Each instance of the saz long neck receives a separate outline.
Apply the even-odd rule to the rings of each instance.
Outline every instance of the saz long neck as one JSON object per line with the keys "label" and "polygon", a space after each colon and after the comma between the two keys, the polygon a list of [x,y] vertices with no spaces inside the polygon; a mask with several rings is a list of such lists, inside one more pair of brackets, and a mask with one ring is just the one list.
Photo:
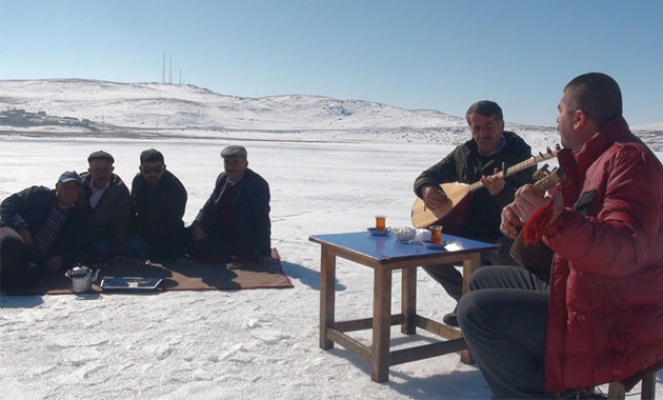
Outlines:
{"label": "saz long neck", "polygon": [[[499,175],[505,178],[509,176],[513,175],[539,163],[552,158],[555,157],[560,149],[559,144],[554,151],[549,148],[546,149],[546,153],[541,153],[526,160],[507,168],[503,171],[498,172],[498,176]],[[484,187],[480,180],[476,182],[469,185],[468,190],[472,192]]]}

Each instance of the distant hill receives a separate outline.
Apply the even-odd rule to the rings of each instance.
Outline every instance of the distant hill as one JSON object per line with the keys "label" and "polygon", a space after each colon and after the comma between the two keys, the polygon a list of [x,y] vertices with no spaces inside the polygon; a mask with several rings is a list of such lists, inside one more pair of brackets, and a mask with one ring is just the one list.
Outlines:
{"label": "distant hill", "polygon": [[118,83],[89,80],[66,79],[62,80],[28,80],[0,81],[0,110],[19,109],[35,113],[44,111],[47,115],[83,119],[104,125],[110,131],[148,131],[180,129],[219,131],[253,131],[278,132],[331,130],[384,129],[411,128],[422,129],[441,127],[464,127],[464,121],[460,118],[451,116],[435,111],[414,111],[401,109],[377,103],[349,100],[338,100],[320,96],[282,96],[258,98],[244,98],[220,95],[196,86],[153,83]]}
{"label": "distant hill", "polygon": [[[0,80],[0,134],[83,136],[107,136],[129,138],[164,137],[190,137],[213,138],[230,136],[269,140],[328,140],[371,141],[375,140],[458,144],[468,139],[469,134],[464,117],[453,116],[434,110],[409,110],[378,103],[355,100],[341,100],[320,96],[303,96],[297,95],[249,98],[222,95],[197,86],[154,83],[121,83],[93,80],[67,79],[50,79],[46,80]],[[535,148],[553,145],[559,140],[555,127],[534,126],[507,122],[507,129],[517,131]],[[662,132],[654,132],[652,137],[663,136]]]}

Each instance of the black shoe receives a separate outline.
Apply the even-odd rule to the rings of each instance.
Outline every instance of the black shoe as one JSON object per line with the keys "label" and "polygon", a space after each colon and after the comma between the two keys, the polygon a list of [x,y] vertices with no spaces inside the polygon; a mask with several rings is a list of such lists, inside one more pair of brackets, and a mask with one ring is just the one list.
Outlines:
{"label": "black shoe", "polygon": [[456,327],[460,326],[458,324],[457,316],[456,312],[450,312],[452,313],[445,314],[442,319],[445,324],[451,326]]}

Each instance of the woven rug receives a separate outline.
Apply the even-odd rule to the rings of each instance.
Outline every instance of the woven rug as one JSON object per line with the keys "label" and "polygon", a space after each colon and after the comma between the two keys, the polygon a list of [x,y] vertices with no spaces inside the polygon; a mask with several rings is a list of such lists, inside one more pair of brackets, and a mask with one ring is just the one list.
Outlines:
{"label": "woven rug", "polygon": [[[92,285],[90,293],[148,293],[152,290],[105,290],[100,286],[103,279],[125,277],[158,278],[163,280],[153,292],[183,290],[233,290],[271,288],[293,288],[292,284],[288,277],[283,273],[278,253],[275,248],[268,263],[248,262],[242,262],[241,266],[229,268],[227,263],[196,262],[174,263],[158,263],[144,262],[116,263],[89,266],[93,269],[99,269],[98,278]],[[43,277],[37,286],[31,289],[18,291],[8,291],[4,295],[41,295],[74,294],[71,290],[71,280],[66,276],[59,274]]]}

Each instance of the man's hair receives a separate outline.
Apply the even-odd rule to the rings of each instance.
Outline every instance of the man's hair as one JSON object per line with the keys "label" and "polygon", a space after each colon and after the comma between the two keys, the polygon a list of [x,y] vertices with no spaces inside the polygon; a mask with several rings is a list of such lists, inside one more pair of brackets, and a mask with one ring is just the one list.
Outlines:
{"label": "man's hair", "polygon": [[589,118],[600,128],[613,118],[622,115],[623,111],[621,91],[617,82],[612,78],[604,73],[592,72],[578,76],[569,82],[564,88],[564,92],[568,92],[567,100],[569,101],[568,107],[575,110],[582,109]]}
{"label": "man's hair", "polygon": [[143,151],[140,156],[140,161],[141,165],[147,162],[152,162],[150,163],[159,162],[164,163],[164,158],[162,154],[162,153],[155,149],[150,149]]}
{"label": "man's hair", "polygon": [[503,115],[501,107],[496,103],[492,101],[487,100],[483,100],[475,103],[471,105],[468,109],[466,113],[466,119],[469,126],[470,124],[470,114],[477,113],[486,117],[493,117],[498,122],[503,121]]}

